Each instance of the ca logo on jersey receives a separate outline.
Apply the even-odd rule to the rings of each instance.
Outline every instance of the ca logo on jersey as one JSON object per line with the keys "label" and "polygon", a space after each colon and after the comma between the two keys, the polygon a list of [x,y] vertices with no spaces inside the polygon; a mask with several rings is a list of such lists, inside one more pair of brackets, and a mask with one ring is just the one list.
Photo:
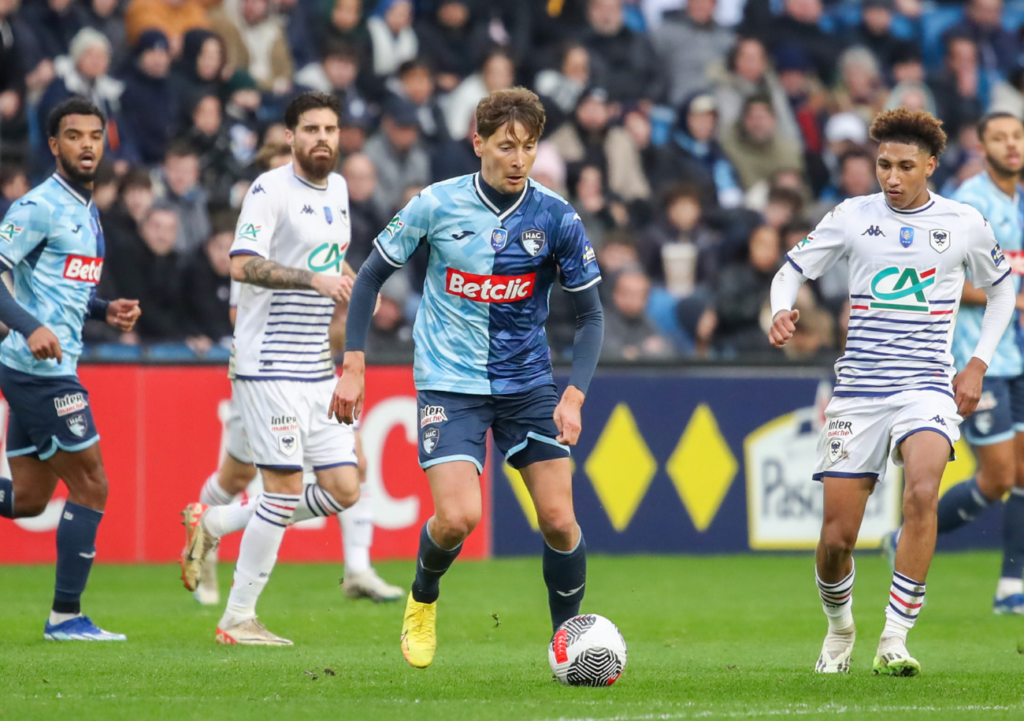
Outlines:
{"label": "ca logo on jersey", "polygon": [[258,239],[258,235],[261,230],[261,226],[258,226],[251,223],[248,223],[241,226],[238,232],[238,238],[244,240],[256,242]]}
{"label": "ca logo on jersey", "polygon": [[874,298],[870,303],[871,309],[929,313],[930,309],[924,290],[934,284],[936,267],[919,273],[915,268],[901,268],[893,266],[879,271],[871,281],[871,291]]}
{"label": "ca logo on jersey", "polygon": [[23,228],[15,225],[13,222],[9,221],[0,225],[0,239],[8,243],[12,243],[15,237],[22,232]]}
{"label": "ca logo on jersey", "polygon": [[342,265],[344,257],[344,251],[348,247],[347,242],[343,248],[337,243],[323,243],[311,252],[307,261],[309,269],[315,272],[331,272],[340,274],[342,271]]}
{"label": "ca logo on jersey", "polygon": [[387,225],[385,230],[392,239],[398,231],[405,225],[401,220],[399,215],[396,215]]}

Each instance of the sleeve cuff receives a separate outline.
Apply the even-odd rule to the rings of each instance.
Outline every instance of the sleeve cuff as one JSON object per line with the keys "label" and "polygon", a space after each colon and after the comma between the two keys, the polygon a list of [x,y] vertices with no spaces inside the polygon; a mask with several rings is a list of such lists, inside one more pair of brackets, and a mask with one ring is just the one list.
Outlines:
{"label": "sleeve cuff", "polygon": [[1011,274],[1012,270],[1008,270],[992,284],[993,287],[999,284],[1004,280]]}
{"label": "sleeve cuff", "polygon": [[579,292],[586,289],[594,286],[602,281],[602,277],[600,275],[590,281],[585,283],[582,285],[574,287],[569,287],[563,286],[563,290],[567,292],[574,293]]}
{"label": "sleeve cuff", "polygon": [[788,253],[785,256],[785,260],[794,267],[797,271],[803,275],[806,275],[801,267],[792,259]]}
{"label": "sleeve cuff", "polygon": [[262,254],[255,251],[241,249],[243,250],[233,250],[229,252],[229,256],[232,257],[243,255],[247,255],[259,257],[263,258],[264,256]]}
{"label": "sleeve cuff", "polygon": [[390,257],[388,253],[384,250],[379,242],[374,238],[373,245],[378,251],[386,262],[390,265],[396,268],[401,268],[405,264]]}

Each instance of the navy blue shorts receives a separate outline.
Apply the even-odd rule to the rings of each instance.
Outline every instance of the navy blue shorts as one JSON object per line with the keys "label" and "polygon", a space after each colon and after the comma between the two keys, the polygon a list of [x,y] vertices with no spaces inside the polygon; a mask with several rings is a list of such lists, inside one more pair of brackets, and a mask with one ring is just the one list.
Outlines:
{"label": "navy blue shorts", "polygon": [[971,444],[977,446],[991,445],[1013,439],[1017,432],[1024,432],[1024,376],[1016,377],[984,377],[982,393],[975,413],[962,424],[964,435]]}
{"label": "navy blue shorts", "polygon": [[92,416],[87,392],[76,376],[38,376],[24,373],[0,364],[0,389],[9,406],[9,415],[7,433],[7,457],[31,455],[47,461],[58,449],[70,452],[83,450],[99,441],[99,435]]}
{"label": "navy blue shorts", "polygon": [[516,393],[500,395],[479,395],[427,390],[417,392],[420,417],[419,462],[423,469],[446,462],[461,460],[473,462],[482,474],[486,453],[486,437],[488,429],[492,430],[496,446],[513,468],[520,469],[537,462],[570,456],[569,448],[557,442],[558,432],[552,417],[559,399],[553,383]]}

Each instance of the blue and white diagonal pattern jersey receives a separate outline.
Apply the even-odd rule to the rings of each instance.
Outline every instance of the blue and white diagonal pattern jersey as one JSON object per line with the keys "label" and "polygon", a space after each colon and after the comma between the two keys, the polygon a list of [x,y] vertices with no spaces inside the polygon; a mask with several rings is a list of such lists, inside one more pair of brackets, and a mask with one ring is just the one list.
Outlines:
{"label": "blue and white diagonal pattern jersey", "polygon": [[[318,187],[297,176],[291,163],[258,176],[252,184],[243,202],[230,255],[255,255],[288,267],[309,270],[327,275],[341,275],[351,236],[347,184],[341,175],[330,173],[326,186]],[[330,351],[328,329],[335,307],[335,302],[311,290],[276,290],[241,282],[238,295],[236,320],[229,376],[241,380],[284,380],[317,381],[334,377],[334,366]]]}
{"label": "blue and white diagonal pattern jersey", "polygon": [[374,241],[376,248],[391,265],[402,266],[421,243],[429,244],[430,256],[423,297],[414,326],[415,357],[414,374],[417,389],[489,395],[515,393],[553,380],[545,331],[550,290],[556,278],[569,293],[591,287],[601,280],[595,254],[578,215],[564,199],[531,180],[516,204],[500,213],[480,190],[477,173],[430,185],[412,200]]}
{"label": "blue and white diagonal pattern jersey", "polygon": [[61,345],[63,359],[60,364],[54,359],[36,360],[29,351],[27,341],[19,332],[11,331],[0,347],[0,363],[24,373],[43,376],[67,376],[76,374],[78,357],[82,354],[82,328],[87,315],[89,302],[96,292],[102,271],[105,243],[96,207],[58,175],[54,174],[11,206],[0,225],[0,271],[11,271],[14,279],[14,297],[23,307],[56,335]]}
{"label": "blue and white diagonal pattern jersey", "polygon": [[[964,182],[956,191],[953,199],[976,208],[988,221],[1007,259],[1015,291],[1020,293],[1024,264],[1024,217],[1021,206],[1021,194],[1009,197],[993,183],[987,172],[982,172]],[[1014,377],[1024,373],[1024,362],[1020,345],[1021,330],[1016,316],[999,342],[986,375],[998,377]],[[963,306],[957,318],[953,344],[953,353],[956,367],[961,370],[970,359],[980,336],[984,306]]]}
{"label": "blue and white diagonal pattern jersey", "polygon": [[835,397],[881,397],[908,390],[933,390],[952,396],[953,358],[949,348],[967,270],[977,287],[984,288],[1000,283],[1009,275],[1008,264],[988,222],[973,207],[932,194],[927,205],[912,211],[894,211],[881,193],[847,200],[830,213],[811,234],[787,255],[788,262],[807,278],[816,279],[841,257],[848,258],[851,312],[845,354],[834,364],[837,377]]}

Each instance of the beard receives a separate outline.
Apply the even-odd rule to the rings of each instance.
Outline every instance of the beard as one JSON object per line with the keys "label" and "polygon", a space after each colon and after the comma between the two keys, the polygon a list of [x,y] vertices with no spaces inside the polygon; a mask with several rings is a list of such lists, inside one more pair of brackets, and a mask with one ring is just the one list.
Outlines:
{"label": "beard", "polygon": [[987,162],[995,173],[997,175],[1003,178],[1013,178],[1021,175],[1022,169],[1013,170],[986,154],[986,160]]}
{"label": "beard", "polygon": [[[307,155],[296,150],[295,155],[295,160],[303,171],[312,180],[321,181],[326,179],[330,172],[335,168],[338,157],[338,149],[325,146],[315,146]],[[313,156],[312,151],[320,147],[327,147],[329,155],[325,157]]]}
{"label": "beard", "polygon": [[58,162],[60,167],[64,172],[68,178],[79,185],[86,186],[94,182],[99,162],[99,157],[94,153],[94,167],[90,170],[84,170],[76,165],[74,159],[67,156],[63,153],[59,151],[58,156]]}

